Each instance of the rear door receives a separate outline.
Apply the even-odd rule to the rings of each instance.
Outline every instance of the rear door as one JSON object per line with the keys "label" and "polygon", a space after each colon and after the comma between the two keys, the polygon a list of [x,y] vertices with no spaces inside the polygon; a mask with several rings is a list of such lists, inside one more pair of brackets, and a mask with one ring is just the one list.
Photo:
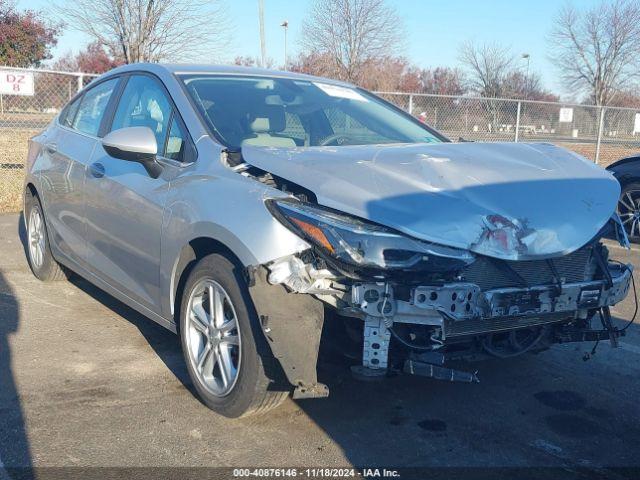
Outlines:
{"label": "rear door", "polygon": [[96,144],[98,132],[110,99],[119,82],[117,77],[92,86],[68,105],[59,117],[55,135],[47,138],[44,147],[47,162],[41,173],[41,181],[44,194],[47,221],[50,225],[52,247],[68,259],[82,266],[86,266],[86,255],[84,205],[84,189],[88,166]]}
{"label": "rear door", "polygon": [[154,312],[159,313],[160,297],[159,284],[160,262],[160,248],[163,211],[171,178],[178,170],[184,147],[183,125],[179,122],[168,93],[160,81],[153,76],[145,74],[132,74],[128,78],[113,114],[110,131],[128,127],[141,126],[150,128],[156,136],[160,162],[165,167],[158,178],[152,179],[141,164],[122,160],[109,156],[100,143],[95,147],[86,183],[87,248],[90,270],[113,287]]}

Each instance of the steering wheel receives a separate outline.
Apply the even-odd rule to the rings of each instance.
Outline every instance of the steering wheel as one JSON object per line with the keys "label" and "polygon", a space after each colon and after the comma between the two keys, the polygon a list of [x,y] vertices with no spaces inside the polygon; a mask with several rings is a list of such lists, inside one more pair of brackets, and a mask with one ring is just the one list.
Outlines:
{"label": "steering wheel", "polygon": [[349,142],[352,138],[347,135],[343,134],[334,134],[326,137],[320,142],[319,146],[328,146],[334,144],[337,146],[339,146]]}

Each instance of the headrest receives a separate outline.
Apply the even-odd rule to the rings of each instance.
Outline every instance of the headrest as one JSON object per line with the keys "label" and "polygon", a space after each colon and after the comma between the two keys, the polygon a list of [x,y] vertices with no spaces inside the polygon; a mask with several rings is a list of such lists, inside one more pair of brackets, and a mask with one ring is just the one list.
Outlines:
{"label": "headrest", "polygon": [[285,129],[285,111],[283,106],[279,105],[262,105],[249,114],[248,125],[250,130],[255,133],[280,132]]}

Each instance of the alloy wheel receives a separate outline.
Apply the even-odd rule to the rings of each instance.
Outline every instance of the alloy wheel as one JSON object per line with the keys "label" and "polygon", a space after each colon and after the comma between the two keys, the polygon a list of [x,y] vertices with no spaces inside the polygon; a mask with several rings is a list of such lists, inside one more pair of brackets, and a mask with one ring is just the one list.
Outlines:
{"label": "alloy wheel", "polygon": [[629,238],[636,238],[640,236],[640,190],[626,190],[621,196],[618,203],[618,213]]}
{"label": "alloy wheel", "polygon": [[204,279],[194,286],[189,299],[187,314],[187,326],[186,339],[189,359],[201,384],[211,393],[216,396],[224,396],[231,392],[237,381],[241,358],[241,342],[239,325],[234,307],[229,296],[222,286],[211,279]]}
{"label": "alloy wheel", "polygon": [[29,216],[28,229],[28,244],[30,257],[33,264],[36,269],[40,269],[44,261],[45,247],[45,230],[42,216],[38,208],[33,208]]}

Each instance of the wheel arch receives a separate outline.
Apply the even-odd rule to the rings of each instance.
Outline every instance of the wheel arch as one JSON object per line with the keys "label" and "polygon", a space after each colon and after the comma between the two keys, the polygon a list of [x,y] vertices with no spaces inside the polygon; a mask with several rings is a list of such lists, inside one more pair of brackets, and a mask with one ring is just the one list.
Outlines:
{"label": "wheel arch", "polygon": [[28,181],[25,185],[23,193],[23,217],[25,216],[27,195],[30,195],[35,198],[39,198],[39,195],[36,187],[34,183],[30,181]]}
{"label": "wheel arch", "polygon": [[640,183],[640,176],[629,173],[625,173],[623,174],[622,174],[617,177],[621,185],[622,190],[623,189],[628,185],[632,183]]}
{"label": "wheel arch", "polygon": [[33,196],[38,196],[37,188],[36,187],[33,182],[27,182],[24,189],[24,191],[25,195],[27,192],[31,194]]}
{"label": "wheel arch", "polygon": [[633,183],[640,183],[640,157],[636,156],[637,157],[630,157],[619,160],[606,167],[606,170],[613,174],[616,179],[620,182],[622,188],[624,188],[626,184]]}
{"label": "wheel arch", "polygon": [[221,241],[210,236],[198,236],[189,241],[181,250],[175,262],[171,276],[170,289],[170,301],[171,314],[177,326],[179,323],[179,308],[187,278],[195,265],[200,259],[210,254],[217,253],[223,255],[233,262],[238,268],[244,269],[243,263],[235,252]]}
{"label": "wheel arch", "polygon": [[[40,198],[38,191],[35,185],[32,181],[27,181],[25,184],[23,193],[22,204],[22,211],[21,218],[26,232],[27,228],[27,201],[29,195],[33,198]],[[45,220],[46,223],[46,217]]]}

